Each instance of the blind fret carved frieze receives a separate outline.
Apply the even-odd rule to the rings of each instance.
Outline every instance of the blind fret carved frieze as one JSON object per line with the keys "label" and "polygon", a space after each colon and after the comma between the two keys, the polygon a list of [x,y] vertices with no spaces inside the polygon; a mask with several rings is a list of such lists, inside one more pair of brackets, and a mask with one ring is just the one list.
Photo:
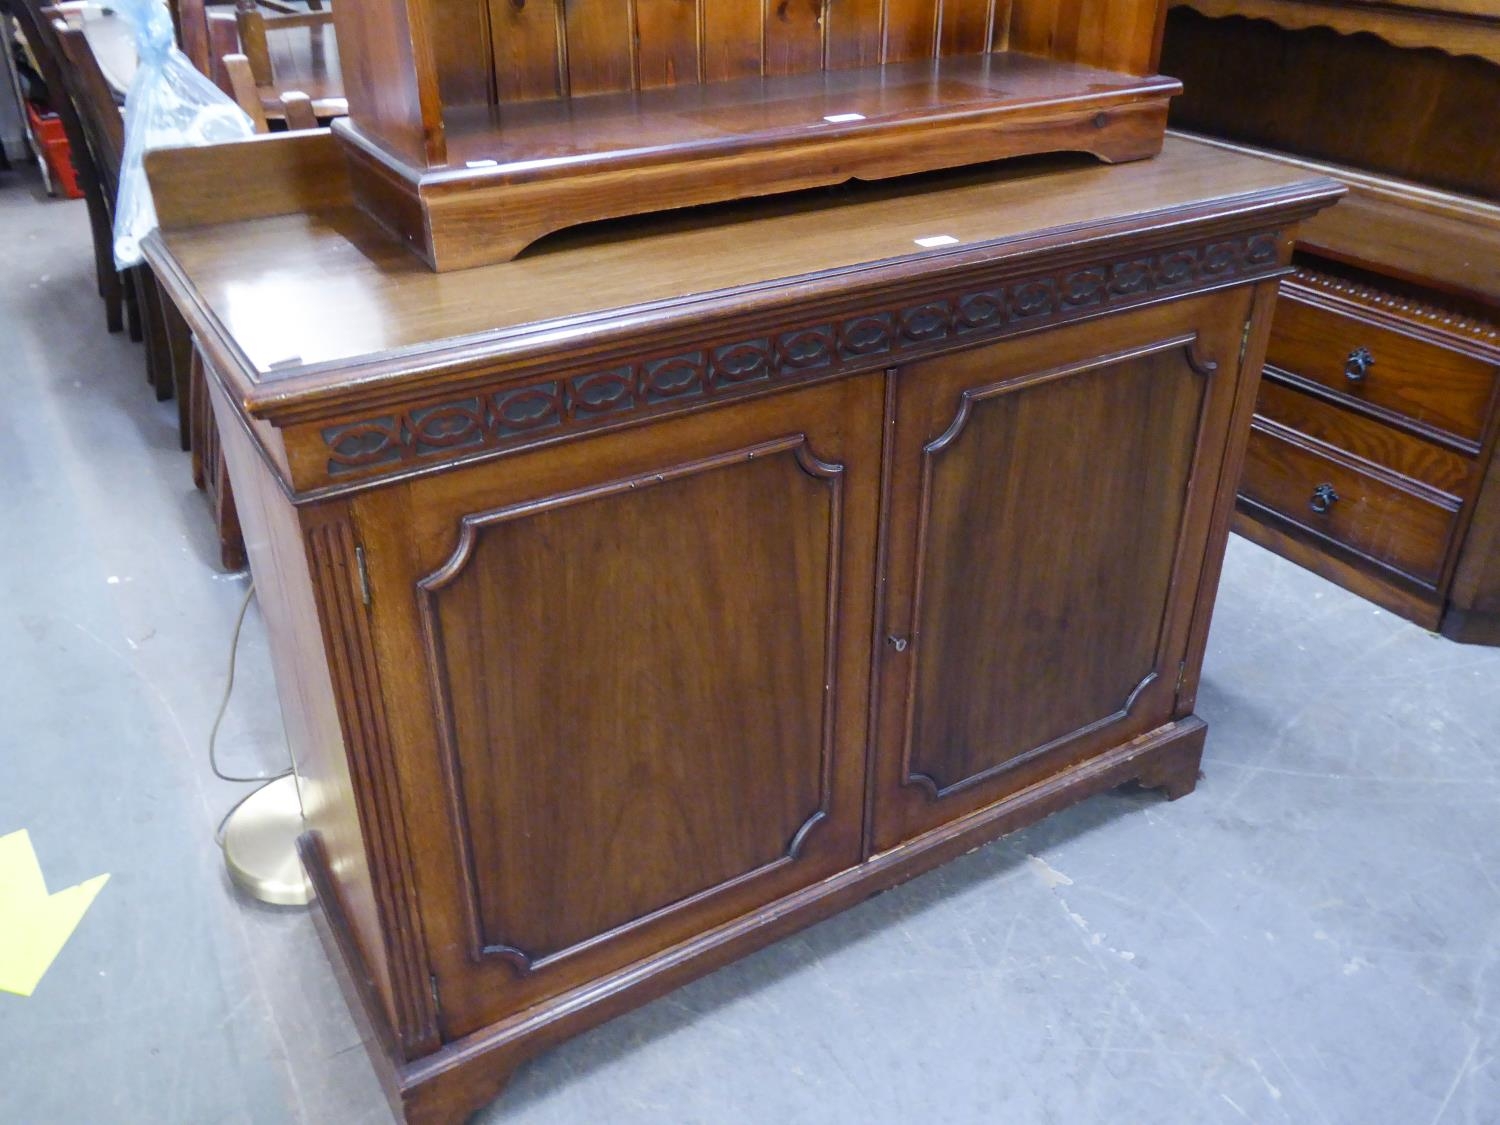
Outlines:
{"label": "blind fret carved frieze", "polygon": [[879,308],[723,343],[708,342],[657,357],[433,403],[325,428],[320,434],[328,452],[327,475],[335,481],[421,463],[457,453],[506,449],[556,434],[605,426],[625,416],[638,417],[864,367],[888,357],[906,360],[964,341],[1001,337],[1146,302],[1166,295],[1264,276],[1278,269],[1279,231],[1268,230],[1002,281],[895,307]]}

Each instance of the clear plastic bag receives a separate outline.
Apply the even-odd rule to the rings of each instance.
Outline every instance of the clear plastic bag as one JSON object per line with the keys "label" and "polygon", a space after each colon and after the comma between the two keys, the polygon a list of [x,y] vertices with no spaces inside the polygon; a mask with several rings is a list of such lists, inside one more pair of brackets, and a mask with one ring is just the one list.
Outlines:
{"label": "clear plastic bag", "polygon": [[143,164],[146,151],[156,148],[211,145],[255,135],[252,120],[210,80],[197,71],[175,44],[172,21],[164,0],[113,0],[112,7],[134,27],[139,63],[127,94],[125,114],[125,141],[114,227],[114,253],[117,266],[122,269],[141,263],[141,241],[157,226],[157,216]]}

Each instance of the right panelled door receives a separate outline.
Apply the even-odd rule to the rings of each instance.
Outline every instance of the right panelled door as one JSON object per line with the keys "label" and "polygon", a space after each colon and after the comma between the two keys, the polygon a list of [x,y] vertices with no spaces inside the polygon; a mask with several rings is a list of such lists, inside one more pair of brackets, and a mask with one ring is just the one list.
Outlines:
{"label": "right panelled door", "polygon": [[1172,721],[1220,483],[1251,292],[1242,288],[1148,307],[912,364],[892,373],[889,468],[871,849],[883,851],[1039,783],[1074,764]]}

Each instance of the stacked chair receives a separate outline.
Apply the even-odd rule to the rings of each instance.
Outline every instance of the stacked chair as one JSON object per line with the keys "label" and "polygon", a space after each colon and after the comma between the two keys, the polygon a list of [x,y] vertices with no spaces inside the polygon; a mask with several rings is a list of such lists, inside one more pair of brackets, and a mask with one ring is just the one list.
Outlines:
{"label": "stacked chair", "polygon": [[[145,264],[118,272],[113,256],[113,226],[124,152],[124,122],[119,103],[84,33],[67,22],[43,0],[0,0],[26,36],[65,130],[80,183],[85,193],[93,243],[96,280],[110,333],[128,329],[132,340],[144,343],[146,379],[160,401],[176,397],[180,446],[191,453],[193,481],[208,497],[218,533],[221,565],[229,571],[245,567],[245,555],[234,500],[203,381],[203,368],[185,322]],[[319,43],[332,18],[321,0],[309,0],[309,11],[294,10],[274,0],[247,1],[216,11],[199,0],[176,0],[173,13],[185,54],[248,111],[259,132],[273,131],[265,106],[270,101],[278,124],[289,130],[318,127],[313,100],[299,91],[276,92],[266,32],[290,27],[307,28]]]}

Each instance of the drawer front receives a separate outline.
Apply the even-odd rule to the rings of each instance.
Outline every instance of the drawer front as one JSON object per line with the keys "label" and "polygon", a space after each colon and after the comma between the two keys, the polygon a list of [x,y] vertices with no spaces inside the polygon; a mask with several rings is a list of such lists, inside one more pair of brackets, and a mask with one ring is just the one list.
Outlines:
{"label": "drawer front", "polygon": [[1366,461],[1374,463],[1459,499],[1468,496],[1475,460],[1351,410],[1278,382],[1273,375],[1262,380],[1257,403],[1257,414]]}
{"label": "drawer front", "polygon": [[1481,440],[1497,370],[1491,363],[1365,319],[1353,311],[1341,311],[1303,299],[1295,287],[1284,285],[1276,309],[1266,361],[1272,366],[1323,385],[1349,401],[1367,404],[1428,428],[1455,436],[1476,447]]}
{"label": "drawer front", "polygon": [[1433,587],[1438,581],[1457,514],[1457,503],[1451,505],[1436,494],[1418,495],[1301,443],[1294,434],[1257,419],[1252,431],[1241,495],[1305,528],[1337,542],[1378,563]]}

